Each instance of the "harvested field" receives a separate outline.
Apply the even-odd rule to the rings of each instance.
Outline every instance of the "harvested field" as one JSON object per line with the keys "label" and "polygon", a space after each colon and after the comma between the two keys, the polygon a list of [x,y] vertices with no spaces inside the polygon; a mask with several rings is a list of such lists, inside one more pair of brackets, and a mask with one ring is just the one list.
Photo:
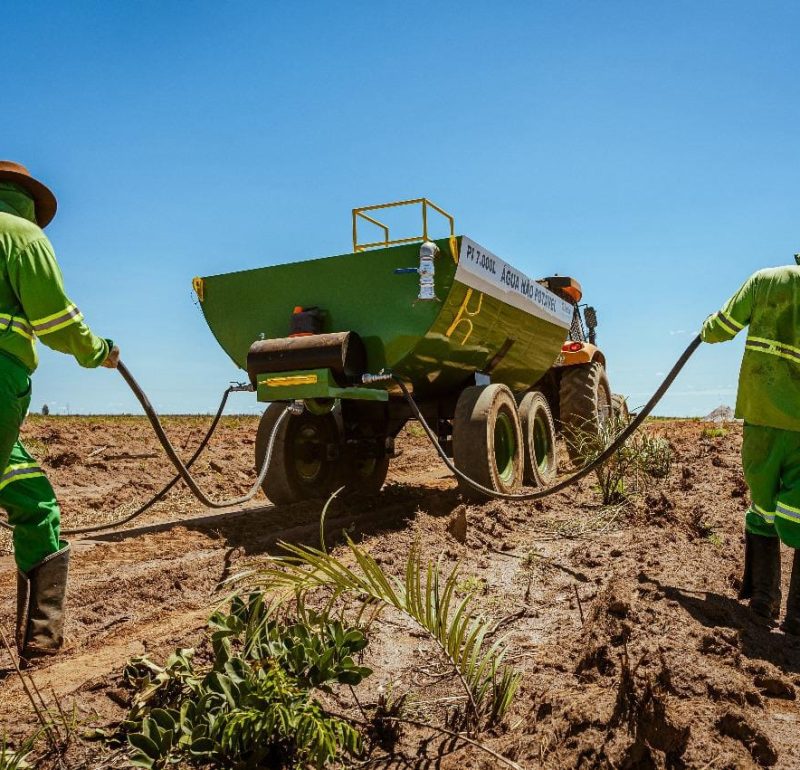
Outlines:
{"label": "harvested field", "polygon": [[[526,768],[800,768],[800,640],[757,626],[736,599],[743,552],[742,515],[747,499],[739,461],[742,428],[687,421],[652,421],[647,429],[665,435],[675,452],[670,475],[624,507],[601,509],[590,479],[541,503],[464,505],[451,477],[414,426],[404,432],[383,493],[372,500],[337,500],[327,516],[331,542],[344,529],[388,569],[400,569],[413,542],[447,569],[460,562],[465,591],[476,591],[482,610],[501,622],[510,644],[509,661],[524,674],[519,692],[502,726],[480,736],[480,741]],[[318,544],[320,505],[302,505],[276,512],[261,496],[252,506],[227,513],[204,512],[182,486],[125,532],[75,538],[69,595],[68,652],[34,669],[33,678],[51,707],[57,701],[74,722],[74,734],[61,766],[94,769],[125,766],[122,751],[78,739],[91,728],[112,728],[124,715],[131,694],[120,683],[126,660],[143,652],[160,661],[176,647],[196,645],[211,609],[231,592],[224,580],[275,552],[278,539]],[[65,527],[92,524],[126,514],[171,477],[146,422],[141,418],[32,417],[23,434],[61,494]],[[376,671],[367,681],[367,698],[380,687],[408,693],[414,715],[441,721],[462,694],[425,639],[413,635],[402,620],[388,614],[374,629],[365,663]],[[250,485],[256,418],[227,418],[195,470],[205,489],[220,497],[244,492]],[[489,754],[409,727],[394,754],[372,767],[490,768],[500,766]],[[3,729],[16,741],[37,729],[36,717],[5,652],[0,650],[0,711]],[[7,636],[13,627],[14,567],[6,539],[0,540],[0,625]],[[206,419],[177,417],[166,420],[167,430],[187,457],[204,433]],[[55,757],[42,757],[36,767],[59,767]],[[789,574],[789,553],[784,553],[784,592]],[[189,516],[192,520],[173,527],[168,523]]]}

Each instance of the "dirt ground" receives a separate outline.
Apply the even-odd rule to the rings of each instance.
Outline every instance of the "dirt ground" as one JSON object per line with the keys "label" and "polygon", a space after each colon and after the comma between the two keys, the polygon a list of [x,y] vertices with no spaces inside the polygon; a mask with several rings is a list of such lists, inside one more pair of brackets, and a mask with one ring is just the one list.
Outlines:
{"label": "dirt ground", "polygon": [[[736,598],[743,552],[742,515],[748,501],[739,463],[741,428],[731,423],[722,436],[703,435],[704,423],[688,421],[651,422],[648,429],[665,435],[675,451],[670,477],[646,490],[626,508],[601,509],[591,479],[540,503],[465,505],[447,471],[414,427],[404,433],[382,494],[368,501],[337,501],[328,516],[327,531],[333,535],[346,529],[388,568],[400,567],[414,541],[446,567],[461,563],[465,591],[477,589],[482,610],[501,622],[510,644],[509,661],[524,674],[521,688],[503,726],[479,739],[526,768],[800,768],[800,640],[756,625]],[[120,673],[129,657],[144,653],[160,661],[176,647],[197,644],[212,607],[230,592],[225,579],[276,552],[278,539],[318,544],[319,504],[276,510],[262,497],[247,508],[224,513],[205,511],[182,486],[125,532],[75,538],[69,590],[68,651],[31,674],[47,703],[62,706],[76,729],[61,766],[92,769],[125,767],[124,754],[78,737],[91,728],[112,726],[124,715],[129,693],[121,687]],[[33,417],[23,431],[30,448],[45,465],[63,503],[65,527],[108,521],[129,511],[170,477],[147,423],[141,418]],[[402,622],[390,616],[375,631],[365,664],[375,669],[369,687],[408,693],[413,712],[426,717],[443,715],[462,695],[423,639],[410,635]],[[245,492],[250,483],[256,418],[227,418],[196,470],[205,488],[219,497]],[[375,767],[493,768],[498,761],[472,747],[454,746],[414,730],[405,732],[400,751]],[[0,648],[0,729],[16,740],[36,729],[36,718],[4,649]],[[4,532],[0,542],[0,626],[8,637],[14,625],[15,569]],[[202,436],[207,422],[202,418],[168,418],[167,430],[187,456]],[[464,538],[448,523],[466,517]],[[52,757],[39,759],[37,768],[59,767]],[[784,554],[784,593],[790,569],[788,552]],[[191,516],[191,521],[172,527],[168,522]]]}

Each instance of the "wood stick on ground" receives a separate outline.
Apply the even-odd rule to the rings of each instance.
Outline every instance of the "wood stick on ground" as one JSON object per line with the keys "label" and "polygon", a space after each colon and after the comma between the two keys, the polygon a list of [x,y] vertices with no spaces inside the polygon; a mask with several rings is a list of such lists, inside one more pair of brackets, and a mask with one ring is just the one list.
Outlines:
{"label": "wood stick on ground", "polygon": [[47,736],[53,750],[57,753],[57,743],[52,733],[51,725],[45,718],[28,684],[4,632],[0,627],[0,638],[10,658],[27,696],[33,707],[37,717],[44,731]]}
{"label": "wood stick on ground", "polygon": [[573,587],[578,607],[581,624],[583,626],[585,622],[583,610],[582,605],[577,587],[577,585],[573,583]]}

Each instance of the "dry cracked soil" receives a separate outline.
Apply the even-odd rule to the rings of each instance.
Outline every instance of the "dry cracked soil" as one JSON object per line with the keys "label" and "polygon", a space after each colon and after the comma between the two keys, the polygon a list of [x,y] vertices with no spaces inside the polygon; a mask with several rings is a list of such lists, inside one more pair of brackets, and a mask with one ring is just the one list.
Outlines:
{"label": "dry cracked soil", "polygon": [[[652,421],[646,429],[666,436],[675,454],[668,478],[641,491],[626,507],[602,508],[591,478],[542,502],[469,504],[460,497],[455,482],[413,425],[402,434],[386,486],[375,499],[335,501],[326,526],[333,546],[345,530],[391,571],[401,569],[414,542],[447,570],[460,564],[464,592],[474,592],[481,610],[498,622],[509,643],[508,659],[524,676],[515,700],[502,725],[478,737],[482,743],[526,768],[800,768],[800,640],[756,624],[736,598],[743,553],[742,520],[748,497],[740,469],[741,427],[730,423],[715,435],[701,421]],[[318,544],[320,505],[305,504],[277,510],[263,496],[247,507],[220,513],[204,511],[182,485],[125,531],[75,537],[69,587],[68,650],[30,672],[49,709],[63,708],[73,731],[69,747],[55,756],[40,740],[33,766],[92,769],[126,767],[124,751],[82,738],[95,728],[114,730],[131,698],[120,677],[127,660],[142,653],[161,661],[177,647],[197,645],[209,614],[232,590],[225,580],[277,552],[279,540]],[[65,527],[105,522],[128,512],[171,477],[145,420],[131,417],[33,417],[25,424],[24,439],[46,468],[62,500]],[[457,684],[424,637],[388,614],[372,631],[365,663],[374,669],[364,699],[381,689],[406,694],[417,718],[441,723],[464,701]],[[227,417],[196,469],[204,488],[219,498],[246,491],[251,482],[256,417]],[[493,768],[499,761],[482,751],[409,726],[391,756],[374,758],[374,767]],[[0,648],[0,728],[14,743],[36,730],[36,717],[6,650]],[[0,627],[8,637],[14,626],[15,570],[6,533],[0,533]],[[206,418],[172,417],[165,425],[187,457],[205,432]],[[784,593],[791,554],[784,553]]]}

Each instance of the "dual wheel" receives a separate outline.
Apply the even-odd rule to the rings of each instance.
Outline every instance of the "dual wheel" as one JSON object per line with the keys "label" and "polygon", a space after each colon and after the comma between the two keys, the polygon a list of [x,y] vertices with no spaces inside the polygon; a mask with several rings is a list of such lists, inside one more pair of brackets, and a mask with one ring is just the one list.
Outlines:
{"label": "dual wheel", "polygon": [[[505,493],[514,493],[523,483],[532,486],[547,486],[554,481],[557,471],[555,425],[547,399],[540,391],[532,391],[525,394],[518,405],[509,389],[505,385],[493,384],[487,386],[466,388],[458,399],[453,426],[453,456],[456,467],[467,476],[486,488]],[[598,361],[587,364],[567,368],[562,373],[558,395],[561,427],[570,457],[577,466],[586,461],[587,435],[602,436],[604,428],[615,409],[605,369]],[[486,495],[459,478],[459,485],[465,494],[475,499],[487,499]]]}
{"label": "dual wheel", "polygon": [[[264,494],[276,505],[286,505],[304,500],[325,498],[340,487],[366,495],[378,493],[384,482],[388,471],[389,458],[364,456],[348,450],[344,441],[342,428],[334,413],[320,414],[305,411],[300,415],[289,414],[278,427],[266,476],[263,485]],[[272,433],[279,418],[287,406],[286,402],[274,402],[267,407],[259,424],[255,445],[255,463],[257,472],[262,468]]]}
{"label": "dual wheel", "polygon": [[[467,476],[486,488],[505,493],[514,493],[524,484],[542,487],[552,482],[557,472],[555,430],[551,411],[542,392],[534,391],[525,394],[518,405],[512,393],[505,385],[492,384],[466,388],[459,397],[453,422],[453,457],[456,467]],[[459,486],[466,495],[474,499],[486,499],[486,495],[459,478]]]}

